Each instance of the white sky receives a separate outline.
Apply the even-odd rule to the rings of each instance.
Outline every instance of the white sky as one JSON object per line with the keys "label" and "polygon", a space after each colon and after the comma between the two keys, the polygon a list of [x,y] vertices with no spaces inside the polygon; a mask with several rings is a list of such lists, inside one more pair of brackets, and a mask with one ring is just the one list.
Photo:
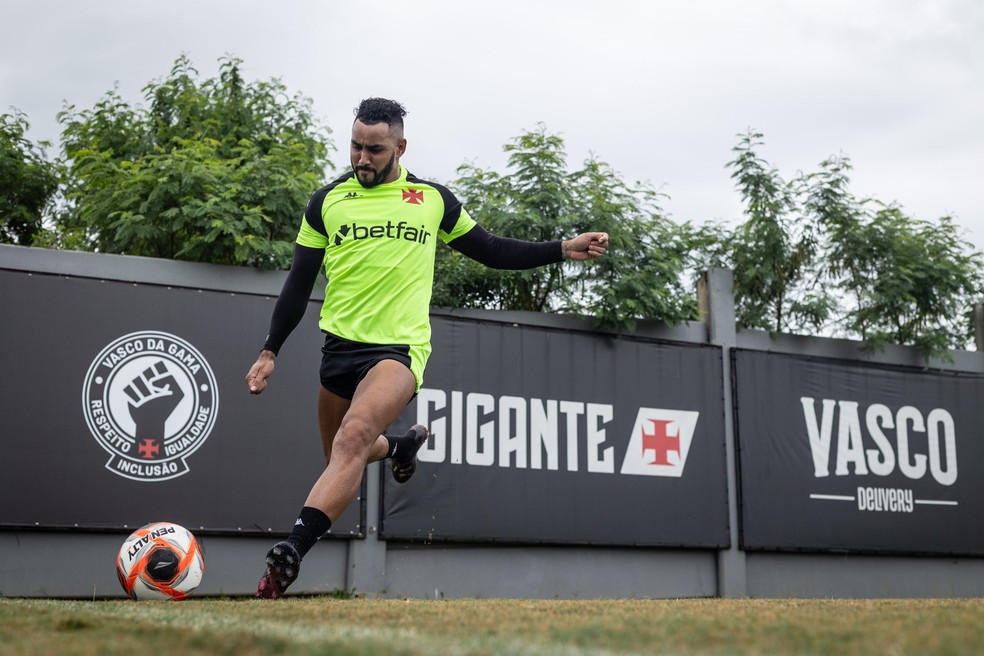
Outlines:
{"label": "white sky", "polygon": [[984,250],[984,8],[978,0],[788,0],[628,1],[450,0],[391,2],[173,0],[153,3],[131,0],[5,0],[0,45],[0,112],[14,106],[27,114],[33,138],[59,142],[56,115],[65,103],[90,109],[115,83],[126,101],[143,105],[142,87],[165,76],[183,51],[205,78],[217,74],[219,58],[229,53],[242,59],[247,80],[280,78],[290,91],[312,98],[315,111],[332,130],[335,145],[346,147],[354,108],[362,98],[374,95],[396,98],[408,108],[406,167],[420,177],[451,182],[463,161],[504,172],[503,144],[541,122],[565,139],[572,169],[592,152],[630,180],[646,180],[669,195],[662,207],[677,221],[737,220],[741,205],[726,167],[738,137],[750,127],[764,133],[766,146],[758,152],[789,179],[834,154],[847,154],[853,162],[852,193],[898,204],[921,220],[952,214],[978,250]]}

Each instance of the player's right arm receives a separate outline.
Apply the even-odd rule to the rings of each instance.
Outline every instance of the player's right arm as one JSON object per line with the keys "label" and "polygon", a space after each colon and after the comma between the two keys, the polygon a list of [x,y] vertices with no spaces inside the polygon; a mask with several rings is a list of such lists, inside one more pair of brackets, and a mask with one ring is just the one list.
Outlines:
{"label": "player's right arm", "polygon": [[272,315],[269,332],[258,358],[245,377],[251,394],[258,394],[265,390],[268,379],[274,371],[276,357],[287,338],[303,317],[314,285],[323,262],[324,248],[314,248],[296,244],[291,267],[279,296]]}

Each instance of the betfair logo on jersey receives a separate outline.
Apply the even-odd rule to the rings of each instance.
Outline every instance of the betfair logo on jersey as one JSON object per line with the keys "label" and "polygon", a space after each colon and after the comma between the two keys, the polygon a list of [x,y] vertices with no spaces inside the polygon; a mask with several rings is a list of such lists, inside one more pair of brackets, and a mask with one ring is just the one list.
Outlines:
{"label": "betfair logo on jersey", "polygon": [[339,246],[347,240],[358,241],[369,239],[394,239],[426,244],[428,239],[432,234],[423,226],[416,228],[412,227],[405,220],[394,224],[391,220],[385,223],[367,226],[356,223],[342,225],[335,234],[332,241],[335,246]]}

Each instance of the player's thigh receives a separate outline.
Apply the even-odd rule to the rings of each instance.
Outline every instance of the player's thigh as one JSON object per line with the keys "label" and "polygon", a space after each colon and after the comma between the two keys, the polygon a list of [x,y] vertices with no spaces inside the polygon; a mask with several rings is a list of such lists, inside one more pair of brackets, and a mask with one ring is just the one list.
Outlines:
{"label": "player's thigh", "polygon": [[410,369],[404,363],[390,359],[384,359],[374,365],[357,386],[351,405],[345,415],[342,423],[355,422],[358,432],[373,440],[394,422],[412,399],[416,389],[416,381]]}

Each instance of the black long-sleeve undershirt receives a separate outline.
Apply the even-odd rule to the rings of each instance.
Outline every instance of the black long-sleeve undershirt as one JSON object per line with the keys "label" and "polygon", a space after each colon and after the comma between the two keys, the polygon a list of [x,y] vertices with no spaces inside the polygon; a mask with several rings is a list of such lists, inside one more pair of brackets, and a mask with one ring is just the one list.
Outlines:
{"label": "black long-sleeve undershirt", "polygon": [[[471,230],[447,244],[470,258],[492,268],[517,270],[537,267],[563,261],[561,241],[533,242],[495,236],[477,224]],[[303,318],[312,289],[323,262],[324,250],[295,245],[291,267],[273,311],[269,332],[263,348],[277,354],[287,338]]]}
{"label": "black long-sleeve undershirt", "polygon": [[303,318],[311,293],[324,259],[324,250],[295,245],[291,267],[273,311],[268,335],[263,348],[277,354],[289,335]]}
{"label": "black long-sleeve undershirt", "polygon": [[488,232],[480,225],[476,224],[473,228],[463,235],[448,243],[448,245],[466,256],[492,268],[517,270],[537,267],[562,261],[562,241],[532,242],[497,236]]}

